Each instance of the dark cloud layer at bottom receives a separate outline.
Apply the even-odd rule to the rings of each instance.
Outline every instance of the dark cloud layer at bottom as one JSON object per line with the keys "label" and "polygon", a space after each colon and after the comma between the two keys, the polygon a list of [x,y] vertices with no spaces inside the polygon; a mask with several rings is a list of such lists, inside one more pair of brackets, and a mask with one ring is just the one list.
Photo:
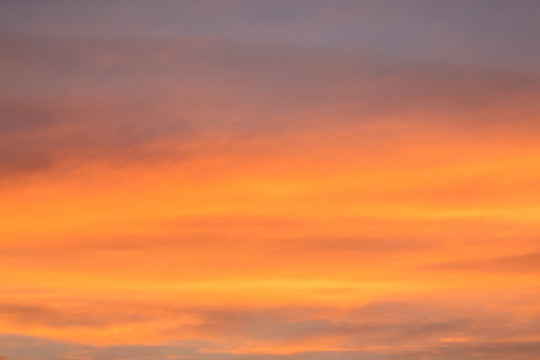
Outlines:
{"label": "dark cloud layer at bottom", "polygon": [[177,345],[172,344],[153,346],[134,345],[118,346],[90,346],[81,344],[61,342],[43,338],[6,334],[0,336],[0,345],[3,349],[4,355],[0,359],[19,360],[25,359],[42,360],[61,360],[76,359],[107,360],[127,358],[137,360],[180,359],[207,360],[212,359],[225,360],[311,360],[357,359],[364,360],[404,360],[423,359],[427,360],[444,359],[448,360],[513,359],[537,359],[537,355],[540,351],[540,341],[466,343],[450,342],[427,348],[404,348],[386,349],[382,351],[355,350],[345,351],[324,351],[304,352],[289,354],[265,354],[259,353],[239,354],[220,352],[201,352],[198,348],[204,347],[201,343],[193,344],[186,343]]}

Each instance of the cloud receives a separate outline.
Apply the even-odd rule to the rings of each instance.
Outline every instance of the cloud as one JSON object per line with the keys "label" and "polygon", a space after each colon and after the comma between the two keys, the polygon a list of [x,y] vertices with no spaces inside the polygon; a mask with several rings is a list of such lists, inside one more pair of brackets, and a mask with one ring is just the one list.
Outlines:
{"label": "cloud", "polygon": [[440,264],[430,265],[429,268],[434,270],[459,271],[488,272],[490,273],[497,272],[507,272],[528,273],[532,274],[540,271],[540,253],[535,252],[518,255],[506,256],[493,258],[451,262]]}
{"label": "cloud", "polygon": [[439,346],[432,349],[416,350],[409,351],[402,354],[393,354],[388,358],[405,359],[416,359],[421,358],[433,360],[442,358],[452,360],[464,359],[471,360],[490,358],[497,359],[497,358],[506,359],[522,359],[533,360],[540,349],[540,343],[536,341],[511,341],[509,342],[484,342],[471,344],[465,343],[452,343]]}
{"label": "cloud", "polygon": [[[0,173],[2,177],[72,168],[98,161],[115,165],[179,161],[198,158],[223,156],[238,158],[254,151],[261,156],[272,153],[280,142],[279,150],[296,152],[303,147],[313,150],[316,142],[339,148],[352,145],[347,138],[354,134],[358,144],[363,144],[359,156],[373,154],[390,141],[394,146],[423,138],[422,134],[450,133],[478,135],[495,131],[530,133],[538,133],[536,116],[540,111],[535,100],[540,92],[539,77],[478,68],[396,58],[373,57],[326,50],[303,50],[284,47],[193,39],[130,42],[126,40],[113,42],[91,40],[79,41],[46,39],[40,43],[30,38],[6,36],[1,39],[7,48],[2,59],[5,70],[0,75],[8,85],[0,89],[0,108],[4,115],[1,121]],[[311,134],[312,140],[305,144],[305,134]]]}
{"label": "cloud", "polygon": [[[445,296],[417,299],[377,301],[355,307],[311,306],[302,305],[278,307],[236,306],[182,306],[174,301],[152,301],[110,302],[85,300],[74,307],[72,301],[60,301],[47,307],[33,304],[2,304],[0,320],[6,329],[18,329],[13,325],[18,323],[28,330],[44,329],[35,337],[10,334],[0,335],[0,345],[4,355],[13,360],[19,360],[28,357],[34,359],[117,359],[122,358],[147,359],[175,357],[197,360],[212,359],[326,359],[359,356],[376,359],[414,359],[422,356],[427,359],[450,358],[472,360],[504,354],[507,359],[531,359],[539,344],[531,340],[540,332],[540,316],[523,309],[536,300],[525,294],[518,307],[509,305],[518,303],[501,298],[486,306],[485,299],[462,294],[451,299]],[[56,339],[40,338],[41,334],[48,334]]]}
{"label": "cloud", "polygon": [[100,328],[112,326],[119,324],[132,323],[136,323],[144,320],[144,315],[134,313],[124,312],[116,313],[110,309],[104,308],[91,308],[97,312],[94,312],[72,306],[64,305],[60,307],[25,304],[9,303],[0,303],[0,321],[7,322],[13,324],[21,324],[42,326],[48,328],[64,328],[68,327],[89,328]]}
{"label": "cloud", "polygon": [[[159,39],[165,37],[205,37],[265,43],[279,43],[297,46],[370,51],[415,58],[447,58],[459,62],[537,71],[539,48],[532,45],[538,36],[537,15],[539,10],[537,2],[525,0],[509,3],[505,1],[478,1],[472,4],[466,1],[455,1],[451,4],[430,2],[425,0],[410,0],[398,6],[391,1],[367,1],[358,2],[343,0],[330,3],[323,1],[297,2],[273,1],[270,5],[263,1],[229,1],[225,4],[219,1],[185,2],[162,1],[151,5],[144,1],[94,2],[77,6],[65,1],[52,1],[46,5],[25,3],[2,3],[1,20],[4,28],[11,31],[53,36],[97,38]],[[482,32],[477,29],[482,24]]]}
{"label": "cloud", "polygon": [[[348,359],[383,360],[424,359],[536,359],[540,329],[538,295],[509,299],[536,288],[535,278],[540,260],[535,240],[537,225],[540,94],[540,78],[537,69],[538,49],[531,45],[538,36],[533,2],[440,5],[413,0],[398,6],[385,1],[323,3],[285,2],[169,2],[150,6],[136,1],[124,10],[123,1],[90,3],[74,7],[64,1],[41,5],[1,3],[0,106],[0,273],[5,299],[0,302],[0,325],[8,334],[0,336],[1,354],[12,360],[192,359],[197,360]],[[493,241],[493,237],[524,238],[519,254],[515,243]]]}
{"label": "cloud", "polygon": [[9,355],[12,360],[20,360],[27,358],[39,360],[52,359],[65,360],[74,358],[89,360],[110,360],[124,358],[147,360],[159,358],[170,359],[181,359],[204,360],[211,359],[230,360],[235,359],[268,360],[303,360],[359,359],[379,360],[416,359],[436,360],[441,358],[450,359],[476,360],[501,356],[508,360],[528,359],[534,360],[539,348],[538,342],[530,341],[465,343],[451,342],[430,348],[403,348],[396,346],[386,350],[358,350],[308,351],[286,354],[252,353],[243,354],[214,351],[210,352],[198,351],[196,346],[202,347],[209,344],[193,343],[146,346],[138,345],[114,346],[107,346],[99,347],[66,342],[61,342],[49,339],[11,335],[2,335],[0,339],[0,344],[9,346]]}
{"label": "cloud", "polygon": [[405,347],[416,346],[428,348],[436,347],[452,339],[462,339],[469,343],[487,342],[496,338],[502,341],[533,336],[540,330],[538,318],[524,319],[511,311],[494,313],[489,309],[482,309],[481,301],[474,302],[470,298],[457,305],[445,300],[402,302],[397,301],[375,302],[362,307],[345,309],[297,307],[260,309],[210,309],[197,313],[201,320],[198,325],[180,327],[166,331],[167,335],[186,333],[197,334],[202,338],[237,344],[238,348],[249,348],[245,344],[255,343],[277,348],[289,346],[303,347],[318,346],[336,348],[348,348],[380,347],[391,350],[392,346]]}

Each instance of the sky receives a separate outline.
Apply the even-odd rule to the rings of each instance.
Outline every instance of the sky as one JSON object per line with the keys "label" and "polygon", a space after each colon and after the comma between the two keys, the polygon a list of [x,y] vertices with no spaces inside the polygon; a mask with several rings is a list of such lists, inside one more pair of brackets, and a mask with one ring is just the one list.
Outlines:
{"label": "sky", "polygon": [[140,0],[50,1],[2,0],[0,8],[0,360],[535,360],[540,356],[540,6],[537,0],[449,0],[258,0],[144,1]]}

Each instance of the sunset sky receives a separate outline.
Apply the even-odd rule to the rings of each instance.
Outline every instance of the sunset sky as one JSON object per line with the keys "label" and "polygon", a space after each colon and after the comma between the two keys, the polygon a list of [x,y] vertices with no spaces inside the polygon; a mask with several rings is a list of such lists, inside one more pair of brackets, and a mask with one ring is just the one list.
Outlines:
{"label": "sunset sky", "polygon": [[49,1],[0,0],[0,360],[540,360],[540,0],[246,0],[158,1],[128,0]]}

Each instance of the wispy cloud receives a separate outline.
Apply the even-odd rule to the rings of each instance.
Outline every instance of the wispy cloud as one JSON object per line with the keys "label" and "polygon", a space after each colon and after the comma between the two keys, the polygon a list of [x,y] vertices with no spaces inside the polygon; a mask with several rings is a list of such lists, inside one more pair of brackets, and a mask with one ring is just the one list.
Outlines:
{"label": "wispy cloud", "polygon": [[46,3],[0,2],[0,280],[0,360],[214,359],[231,360],[316,359],[423,360],[537,359],[540,335],[539,250],[540,72],[538,3],[531,1],[455,1],[442,4],[425,0],[389,1],[127,1],[74,3],[54,0]]}

